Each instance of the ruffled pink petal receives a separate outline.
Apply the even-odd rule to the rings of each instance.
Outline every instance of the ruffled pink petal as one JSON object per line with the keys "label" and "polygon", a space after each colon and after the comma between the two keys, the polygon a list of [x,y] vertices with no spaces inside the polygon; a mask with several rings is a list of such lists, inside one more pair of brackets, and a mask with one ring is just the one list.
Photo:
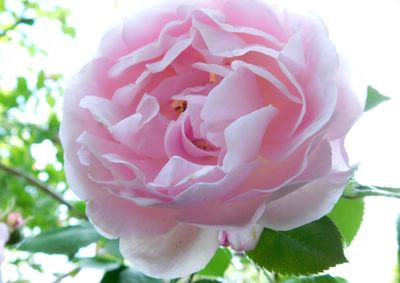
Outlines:
{"label": "ruffled pink petal", "polygon": [[[200,115],[204,122],[201,126],[201,130],[203,133],[207,133],[207,139],[217,146],[222,146],[224,145],[219,143],[221,142],[224,129],[232,122],[238,118],[254,111],[262,107],[264,102],[264,99],[259,90],[255,75],[244,68],[240,68],[222,81],[210,92]],[[214,132],[220,136],[218,139],[214,137],[210,138],[210,133]]]}
{"label": "ruffled pink petal", "polygon": [[193,38],[181,38],[172,46],[168,50],[160,61],[149,64],[146,65],[146,67],[150,72],[155,73],[160,72],[164,70],[184,51],[191,45]]}
{"label": "ruffled pink petal", "polygon": [[212,230],[204,230],[188,225],[180,224],[168,233],[157,236],[142,238],[144,237],[125,237],[120,239],[120,245],[121,253],[136,267],[146,274],[153,277],[167,279],[178,278],[195,272],[203,268],[209,261],[217,250],[218,246],[217,232]]}
{"label": "ruffled pink petal", "polygon": [[264,205],[264,198],[260,197],[260,198],[247,199],[240,202],[209,201],[204,203],[200,206],[194,205],[188,207],[184,207],[183,211],[178,215],[177,219],[179,222],[183,222],[210,229],[229,230],[246,227],[256,222],[262,214],[265,208]]}
{"label": "ruffled pink petal", "polygon": [[89,96],[89,95],[82,98],[79,105],[83,108],[89,110],[95,120],[103,125],[108,128],[112,127],[114,125],[120,121],[128,113],[127,109],[124,109],[110,100],[97,96]]}
{"label": "ruffled pink petal", "polygon": [[215,24],[216,24],[218,28],[226,32],[231,33],[238,34],[242,37],[246,37],[246,39],[253,37],[265,40],[264,45],[269,45],[277,47],[280,47],[282,44],[277,38],[267,32],[247,26],[233,25],[226,21],[224,15],[220,13],[215,13],[214,10],[201,9],[193,12],[194,15],[198,17],[200,15],[204,17],[205,15],[209,19]]}
{"label": "ruffled pink petal", "polygon": [[304,225],[320,218],[330,212],[333,207],[340,197],[349,176],[349,172],[333,172],[324,177],[311,182],[283,197],[270,202],[267,202],[265,212],[258,221],[259,224],[265,227],[277,230],[289,230]]}
{"label": "ruffled pink petal", "polygon": [[293,183],[300,182],[306,182],[314,180],[320,178],[329,173],[332,168],[332,149],[330,143],[326,140],[322,140],[311,149],[305,160],[307,162],[306,169],[298,176],[293,180]]}
{"label": "ruffled pink petal", "polygon": [[271,106],[264,107],[249,114],[242,116],[226,128],[225,132],[225,136],[227,152],[223,161],[223,165],[226,170],[230,170],[241,164],[247,163],[257,159],[258,153],[264,136],[268,126],[272,119],[277,115],[278,111]]}
{"label": "ruffled pink petal", "polygon": [[123,29],[123,25],[121,24],[113,28],[105,34],[101,41],[99,49],[99,53],[100,57],[106,57],[114,59],[116,59],[120,57],[129,52],[129,50],[122,38]]}
{"label": "ruffled pink petal", "polygon": [[350,85],[349,72],[344,67],[340,67],[338,76],[337,80],[338,86],[338,97],[336,107],[331,121],[329,126],[327,130],[327,135],[330,140],[333,140],[344,136],[350,129],[363,113],[365,104],[367,91],[362,88],[358,88]]}
{"label": "ruffled pink petal", "polygon": [[249,27],[266,32],[281,42],[286,42],[287,40],[286,35],[291,31],[284,21],[285,11],[281,7],[276,4],[270,4],[263,1],[255,0],[229,0],[224,2],[222,12],[225,16],[227,22],[234,26],[240,26]]}
{"label": "ruffled pink petal", "polygon": [[190,162],[177,156],[173,156],[162,169],[156,177],[152,183],[152,185],[156,185],[162,187],[170,187],[187,180],[196,179],[211,171],[215,170],[215,166],[202,166],[195,163]]}
{"label": "ruffled pink petal", "polygon": [[[313,139],[299,147],[293,154],[286,159],[281,161],[271,160],[266,159],[261,156],[259,158],[261,165],[253,171],[243,186],[243,188],[230,197],[230,201],[239,202],[251,198],[267,197],[279,193],[280,197],[285,194],[291,192],[304,184],[304,180],[299,177],[304,173],[303,177],[309,176],[313,173],[323,176],[330,167],[331,162],[330,149],[325,143],[321,143],[321,138],[317,136]],[[315,169],[319,161],[318,157],[316,156],[315,152],[324,153],[328,160],[322,164],[321,168]],[[309,165],[314,167],[315,172],[311,172],[307,171]]]}
{"label": "ruffled pink petal", "polygon": [[[160,34],[158,39],[150,43],[142,45],[139,49],[130,49],[132,50],[136,50],[131,53],[120,58],[118,63],[114,65],[110,71],[110,75],[113,77],[117,77],[119,76],[128,69],[131,68],[140,63],[147,62],[151,60],[155,59],[163,55],[171,49],[178,49],[172,47],[175,45],[179,47],[182,45],[182,34],[186,34],[190,26],[189,16],[184,19],[180,20],[170,21],[163,27],[159,33]],[[178,36],[174,35],[178,33]]]}
{"label": "ruffled pink petal", "polygon": [[[266,142],[262,150],[261,149],[262,155],[269,159],[278,159],[282,160],[286,158],[291,154],[303,143],[308,139],[313,136],[314,136],[325,127],[331,118],[333,113],[336,106],[337,93],[336,88],[332,87],[332,88],[325,89],[323,95],[325,96],[325,100],[321,100],[322,105],[320,107],[325,111],[321,111],[307,126],[302,129],[297,131],[293,136],[293,137],[285,141],[270,143]],[[268,142],[268,136],[267,139]]]}

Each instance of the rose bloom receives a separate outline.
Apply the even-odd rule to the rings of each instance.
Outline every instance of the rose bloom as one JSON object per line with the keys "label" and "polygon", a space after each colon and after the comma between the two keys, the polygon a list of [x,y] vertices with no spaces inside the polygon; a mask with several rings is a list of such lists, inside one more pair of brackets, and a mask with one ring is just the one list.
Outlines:
{"label": "rose bloom", "polygon": [[[4,260],[4,247],[7,242],[9,238],[8,230],[7,226],[3,223],[0,223],[0,266],[3,262]],[[1,273],[0,275],[0,281],[1,279]]]}
{"label": "rose bloom", "polygon": [[363,103],[350,88],[336,51],[321,20],[313,15],[288,11],[278,6],[255,0],[219,0],[215,1],[170,1],[154,9],[126,19],[107,33],[101,43],[97,56],[72,78],[65,93],[64,112],[60,135],[65,152],[65,171],[70,186],[79,197],[87,201],[87,214],[99,231],[108,237],[119,238],[121,253],[135,266],[152,277],[177,278],[204,268],[220,245],[228,245],[239,251],[254,249],[263,227],[279,230],[292,229],[318,219],[330,211],[340,196],[350,173],[347,155],[343,146],[345,135],[363,111]]}

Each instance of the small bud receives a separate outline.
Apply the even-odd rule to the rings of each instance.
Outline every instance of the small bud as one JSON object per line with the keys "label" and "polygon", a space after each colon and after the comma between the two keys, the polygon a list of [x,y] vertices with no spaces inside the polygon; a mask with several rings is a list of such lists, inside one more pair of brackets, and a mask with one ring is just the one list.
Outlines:
{"label": "small bud", "polygon": [[24,224],[24,221],[21,214],[18,212],[12,212],[8,214],[7,220],[7,224],[12,230],[16,229],[20,227]]}

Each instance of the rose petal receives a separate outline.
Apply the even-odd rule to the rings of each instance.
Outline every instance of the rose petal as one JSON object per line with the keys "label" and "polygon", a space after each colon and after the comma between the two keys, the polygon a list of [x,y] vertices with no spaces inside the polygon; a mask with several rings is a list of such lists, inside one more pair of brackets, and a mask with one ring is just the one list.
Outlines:
{"label": "rose petal", "polygon": [[[204,122],[201,126],[201,132],[208,133],[207,139],[214,144],[220,147],[224,145],[219,143],[221,142],[224,129],[232,122],[238,118],[254,111],[264,106],[264,99],[260,92],[255,76],[243,67],[227,77],[216,86],[209,94],[200,115]],[[222,137],[217,140],[215,137],[210,138],[210,133],[214,132]]]}
{"label": "rose petal", "polygon": [[[152,235],[156,235],[167,232],[174,228],[177,224],[175,219],[179,210],[170,209],[166,210],[158,207],[150,206],[143,207],[137,205],[133,202],[122,198],[103,190],[97,190],[97,193],[91,197],[87,204],[86,212],[93,223],[103,231],[108,234],[118,237],[140,237]],[[110,211],[114,212],[111,215]]]}
{"label": "rose petal", "polygon": [[349,174],[348,172],[334,172],[324,177],[311,182],[283,197],[267,203],[265,211],[257,223],[263,226],[276,230],[289,230],[304,225],[320,218],[330,212],[333,207],[340,197],[342,193]]}
{"label": "rose petal", "polygon": [[120,245],[121,253],[136,267],[146,274],[155,277],[167,279],[178,278],[197,271],[203,268],[210,260],[218,248],[217,231],[199,229],[188,225],[180,224],[166,234],[152,237],[140,238],[136,237],[120,238]]}
{"label": "rose petal", "polygon": [[[224,245],[224,243],[232,248],[237,251],[242,251],[253,250],[256,246],[263,229],[263,227],[257,224],[254,224],[242,229],[238,229],[227,231],[222,232],[222,235],[220,234],[220,243]],[[223,238],[221,240],[221,235]]]}
{"label": "rose petal", "polygon": [[242,116],[226,128],[225,132],[225,136],[227,152],[223,161],[223,165],[226,170],[230,170],[235,167],[241,164],[247,163],[256,159],[264,136],[268,126],[272,119],[277,115],[278,111],[272,106],[264,107],[249,114]]}
{"label": "rose petal", "polygon": [[84,96],[80,101],[80,107],[84,108],[89,110],[92,115],[94,119],[103,125],[108,128],[111,127],[120,121],[127,113],[127,109],[123,109],[114,103],[110,100],[101,97],[95,96]]}

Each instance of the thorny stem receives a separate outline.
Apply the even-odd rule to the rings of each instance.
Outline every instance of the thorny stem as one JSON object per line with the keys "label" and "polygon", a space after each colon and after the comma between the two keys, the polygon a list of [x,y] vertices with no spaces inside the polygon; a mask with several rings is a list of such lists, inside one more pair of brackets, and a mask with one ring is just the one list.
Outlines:
{"label": "thorny stem", "polygon": [[6,165],[0,162],[0,170],[4,171],[19,178],[32,185],[41,190],[57,201],[67,206],[69,209],[73,210],[75,209],[70,203],[65,200],[51,188],[34,177],[19,170]]}

